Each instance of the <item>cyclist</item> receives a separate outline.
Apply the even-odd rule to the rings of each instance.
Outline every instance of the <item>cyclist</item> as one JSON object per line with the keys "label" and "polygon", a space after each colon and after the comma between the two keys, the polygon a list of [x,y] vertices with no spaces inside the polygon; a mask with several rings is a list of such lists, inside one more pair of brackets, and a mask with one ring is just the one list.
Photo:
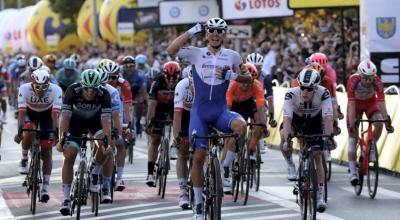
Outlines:
{"label": "cyclist", "polygon": [[18,103],[18,133],[14,138],[15,142],[20,143],[22,139],[22,158],[20,164],[19,170],[21,174],[27,174],[28,153],[36,134],[33,132],[23,132],[21,128],[33,128],[38,127],[42,130],[40,135],[41,157],[43,160],[43,185],[41,191],[41,202],[47,202],[50,197],[48,191],[48,189],[52,167],[52,157],[53,135],[54,134],[49,132],[50,129],[56,131],[59,113],[61,109],[62,99],[61,97],[62,93],[61,88],[57,85],[49,82],[50,78],[49,72],[42,69],[34,71],[31,77],[33,82],[24,84],[19,88]]}
{"label": "cyclist", "polygon": [[[252,53],[247,56],[246,61],[255,65],[257,69],[259,74],[258,79],[261,83],[263,83],[265,91],[265,98],[267,101],[269,120],[268,122],[271,127],[276,127],[277,123],[275,119],[274,118],[274,101],[273,97],[272,78],[272,74],[266,74],[263,70],[262,68],[264,59],[262,55],[258,53]],[[261,153],[265,153],[266,152],[266,148],[263,139],[262,141],[261,139],[262,143],[260,143],[261,149]]]}
{"label": "cyclist", "polygon": [[143,115],[145,104],[145,99],[146,101],[148,96],[146,88],[147,86],[147,80],[145,75],[138,72],[135,68],[135,59],[131,56],[125,56],[123,59],[123,66],[121,70],[123,78],[127,80],[130,84],[132,93],[133,100],[136,102],[134,108],[136,125],[135,123],[136,130],[136,134],[141,134],[142,129],[141,126],[140,121]]}
{"label": "cyclist", "polygon": [[68,58],[63,61],[63,68],[59,69],[56,73],[56,78],[58,83],[64,92],[67,90],[68,86],[69,86],[74,83],[79,82],[80,74],[79,70],[77,68],[76,63],[73,59],[69,58]]}
{"label": "cyclist", "polygon": [[44,64],[50,68],[50,74],[54,76],[55,75],[57,71],[56,64],[57,59],[56,55],[52,54],[48,54],[43,57]]}
{"label": "cyclist", "polygon": [[9,90],[8,92],[10,86],[9,83],[9,75],[6,69],[4,68],[3,67],[3,61],[0,60],[0,91],[1,107],[2,113],[1,122],[6,122],[7,101],[7,95],[9,94]]}
{"label": "cyclist", "polygon": [[[388,116],[385,101],[384,86],[380,78],[376,75],[377,69],[374,63],[368,60],[364,60],[358,65],[357,72],[349,77],[347,81],[347,94],[348,98],[347,113],[348,113],[346,118],[349,135],[349,144],[348,153],[350,174],[351,172],[350,181],[354,187],[358,182],[358,178],[356,170],[356,150],[359,124],[355,122],[362,117],[363,113],[370,119],[377,120],[387,119],[389,122],[385,123],[385,127],[388,132],[391,133],[395,130],[391,124],[390,116]],[[382,123],[374,123],[374,128],[373,135],[375,143],[379,140],[383,127]],[[375,158],[375,156],[371,156],[371,158]]]}
{"label": "cyclist", "polygon": [[151,187],[154,186],[154,167],[157,156],[157,151],[159,144],[160,146],[162,132],[164,128],[164,124],[159,122],[152,122],[153,119],[157,120],[161,120],[172,119],[173,117],[174,103],[173,105],[174,97],[174,92],[176,85],[179,81],[180,72],[181,70],[179,64],[173,61],[165,63],[163,70],[163,74],[156,78],[152,85],[149,95],[149,99],[147,117],[146,133],[150,135],[149,143],[148,156],[148,175],[146,180],[146,184]]}
{"label": "cyclist", "polygon": [[13,105],[15,110],[14,113],[15,113],[14,116],[16,119],[18,114],[17,106],[17,102],[18,90],[20,85],[18,79],[21,74],[26,71],[26,62],[25,58],[21,57],[17,57],[16,64],[16,68],[15,72],[11,72],[11,78],[12,76],[11,85],[11,91],[13,98]]}
{"label": "cyclist", "polygon": [[179,187],[180,188],[179,205],[182,209],[187,209],[189,206],[188,191],[187,187],[188,179],[188,168],[187,164],[188,156],[188,133],[190,117],[190,112],[193,101],[194,96],[193,77],[191,71],[187,77],[178,82],[175,88],[174,105],[173,128],[174,143],[173,146],[179,145],[178,149],[178,156],[176,165],[176,169]]}
{"label": "cyclist", "polygon": [[147,58],[146,56],[142,54],[138,54],[135,58],[136,64],[136,71],[143,75],[145,75],[147,76],[150,70],[150,69],[147,63]]}
{"label": "cyclist", "polygon": [[325,75],[331,79],[333,81],[334,85],[334,89],[336,90],[337,82],[336,75],[336,71],[328,64],[329,62],[327,57],[324,53],[320,53],[319,52],[312,54],[309,58],[309,62],[311,63],[315,62],[320,64],[325,70]]}
{"label": "cyclist", "polygon": [[[193,134],[202,135],[208,135],[208,125],[213,125],[219,130],[225,132],[233,132],[240,135],[241,141],[243,142],[246,129],[246,124],[243,118],[239,114],[228,111],[226,103],[226,97],[225,95],[229,85],[229,80],[234,80],[245,83],[249,83],[253,80],[248,73],[247,68],[242,67],[242,60],[239,54],[233,50],[222,48],[223,42],[226,36],[227,26],[226,22],[220,18],[210,18],[206,24],[206,38],[208,42],[208,46],[203,48],[191,47],[182,47],[185,42],[192,38],[197,34],[203,31],[203,25],[197,24],[174,40],[167,49],[168,52],[171,56],[176,55],[189,61],[192,65],[194,87],[196,92],[191,112],[191,116],[189,130],[189,139]],[[193,158],[193,167],[192,171],[196,210],[194,217],[199,220],[204,218],[202,205],[203,201],[202,197],[204,180],[203,167],[206,155],[206,140],[196,140]],[[225,166],[231,164],[236,155],[234,150],[235,140],[229,139],[229,150],[223,163]],[[245,75],[238,74],[245,71]]]}
{"label": "cyclist", "polygon": [[[284,104],[284,115],[281,133],[282,141],[282,152],[286,153],[289,150],[287,141],[289,134],[293,133],[296,134],[310,135],[315,134],[325,134],[329,135],[333,133],[333,114],[329,91],[325,88],[319,85],[320,77],[317,71],[313,69],[303,69],[298,75],[299,86],[290,89],[286,92]],[[323,147],[329,142],[330,144],[334,143],[332,139],[317,139],[312,142],[311,146],[315,148],[315,160],[318,186],[317,199],[317,212],[324,212],[326,208],[326,204],[324,201],[324,179],[325,181],[323,166],[321,157],[323,156]],[[289,164],[293,164],[293,161],[289,161],[289,158],[284,154],[285,158]],[[302,144],[300,147],[300,152],[302,152]]]}
{"label": "cyclist", "polygon": [[[67,131],[73,136],[81,136],[85,131],[89,130],[90,134],[98,138],[106,136],[106,138],[111,137],[111,100],[110,95],[106,89],[100,86],[100,77],[98,71],[93,69],[87,69],[82,72],[80,83],[75,83],[68,87],[65,93],[62,109],[59,132],[60,136],[60,140],[64,140],[64,135]],[[70,193],[73,176],[73,166],[81,141],[73,139],[65,142],[65,146],[61,146],[62,141],[57,144],[57,151],[63,152],[64,158],[62,170],[62,179],[64,199],[61,205],[60,211],[62,215],[69,215],[71,203],[70,198]],[[102,202],[107,203],[111,201],[110,191],[113,159],[113,146],[104,146],[102,141],[95,141],[96,149],[95,161],[103,165],[103,177]]]}
{"label": "cyclist", "polygon": [[82,66],[80,55],[76,53],[72,54],[69,58],[70,58],[76,62],[77,68],[80,72],[83,68],[83,64]]}
{"label": "cyclist", "polygon": [[[134,139],[134,135],[131,131],[131,123],[132,115],[131,117],[132,107],[132,96],[130,87],[129,82],[119,77],[119,65],[113,61],[108,63],[103,67],[103,71],[108,75],[108,84],[117,89],[119,93],[120,101],[122,104],[121,110],[119,115],[123,118],[118,123],[120,124],[116,127],[118,128],[118,133],[127,136],[132,135]],[[122,178],[124,169],[125,162],[126,150],[123,139],[120,137],[116,145],[117,149],[116,160],[117,165],[116,169],[117,173],[116,184],[116,191],[123,191],[125,187],[124,182]],[[121,122],[127,123],[127,127],[123,133]]]}
{"label": "cyclist", "polygon": [[31,75],[33,72],[34,71],[42,67],[43,66],[43,62],[39,57],[35,56],[31,56],[28,61],[28,69],[19,76],[18,80],[20,84],[20,85],[31,82]]}
{"label": "cyclist", "polygon": [[[247,63],[243,65],[245,65],[251,74],[253,79],[253,83],[240,83],[233,81],[231,81],[229,88],[226,94],[227,104],[231,111],[239,113],[244,119],[246,121],[250,118],[257,124],[266,124],[265,113],[265,107],[264,90],[263,86],[260,81],[257,80],[258,76],[258,71],[256,67],[251,63]],[[256,160],[255,155],[256,148],[259,141],[262,137],[263,132],[265,135],[267,132],[265,129],[259,126],[255,126],[253,129],[252,136],[249,143],[250,157],[252,160]],[[231,191],[230,187],[229,189],[225,189],[225,191]]]}

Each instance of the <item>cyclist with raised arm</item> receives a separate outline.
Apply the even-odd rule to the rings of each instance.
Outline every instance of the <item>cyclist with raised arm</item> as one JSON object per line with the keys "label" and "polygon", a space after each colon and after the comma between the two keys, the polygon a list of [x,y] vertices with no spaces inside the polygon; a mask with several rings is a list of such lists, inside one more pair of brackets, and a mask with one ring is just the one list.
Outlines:
{"label": "cyclist with raised arm", "polygon": [[[97,138],[101,138],[105,136],[111,138],[111,100],[110,95],[106,89],[100,85],[100,80],[99,71],[92,69],[88,69],[82,72],[80,83],[74,83],[67,88],[63,101],[59,132],[61,140],[64,140],[64,135],[68,132],[71,136],[79,137],[89,129],[89,134]],[[57,151],[63,152],[64,158],[62,169],[62,182],[64,199],[61,205],[60,209],[61,215],[69,215],[71,203],[70,197],[71,185],[73,178],[73,167],[79,148],[81,144],[81,140],[75,139],[70,139],[61,147],[61,141],[57,144]],[[110,188],[111,184],[111,177],[113,170],[113,151],[114,146],[104,146],[101,140],[95,142],[96,150],[95,161],[99,164],[103,165],[102,203],[106,203],[111,202]]]}
{"label": "cyclist with raised arm", "polygon": [[[350,76],[347,82],[347,93],[348,101],[346,118],[349,135],[349,145],[348,149],[349,167],[351,175],[350,177],[350,181],[353,186],[358,185],[358,177],[356,167],[356,148],[358,136],[358,128],[359,124],[356,124],[357,120],[362,118],[364,112],[368,119],[379,120],[387,119],[389,121],[385,125],[386,130],[391,134],[394,130],[391,121],[390,116],[388,116],[386,107],[384,91],[384,86],[380,78],[376,75],[377,69],[374,63],[368,60],[363,60],[358,66],[357,73]],[[374,123],[373,136],[373,141],[377,142],[378,141],[382,131],[383,123],[378,122]],[[371,154],[378,153],[371,151]],[[375,156],[370,156],[370,158],[375,158]]]}
{"label": "cyclist with raised arm", "polygon": [[[290,134],[300,134],[305,135],[322,134],[331,135],[333,132],[333,118],[332,105],[329,92],[327,89],[319,85],[320,81],[320,77],[317,71],[313,69],[303,69],[298,75],[299,86],[290,89],[286,92],[284,104],[283,126],[281,127],[282,149],[283,154],[288,164],[294,164],[286,154],[289,150],[287,141]],[[324,146],[329,143],[330,145],[334,144],[333,139],[318,138],[312,141],[311,146],[315,155],[315,160],[318,186],[317,199],[317,212],[324,212],[326,208],[326,204],[324,201],[324,187],[325,175],[322,162],[323,150]],[[301,153],[304,146],[300,145],[300,151]]]}
{"label": "cyclist with raised arm", "polygon": [[[229,111],[226,102],[226,94],[229,84],[229,80],[234,80],[245,83],[249,83],[253,80],[245,67],[242,67],[242,60],[239,54],[233,50],[222,48],[223,42],[226,36],[227,26],[226,22],[220,18],[210,18],[206,24],[206,39],[208,43],[207,47],[201,48],[189,46],[188,48],[182,46],[197,34],[203,31],[203,25],[197,24],[172,42],[167,49],[168,52],[171,56],[176,55],[189,61],[192,65],[194,87],[195,89],[195,96],[191,112],[189,131],[189,139],[193,134],[204,136],[209,135],[208,125],[212,125],[220,131],[229,133],[233,132],[239,135],[242,143],[246,132],[246,124],[243,118],[239,114]],[[208,152],[206,140],[196,140],[192,171],[195,200],[195,219],[203,219],[204,217],[202,204],[203,200],[202,196],[204,180],[203,167],[207,152]],[[235,150],[235,140],[231,137],[228,144],[229,149],[223,164],[225,167],[230,165],[236,156]]]}
{"label": "cyclist with raised arm", "polygon": [[22,131],[22,128],[27,128],[31,129],[40,127],[41,131],[40,135],[41,157],[43,160],[43,185],[41,191],[41,202],[47,202],[50,198],[48,190],[52,168],[52,150],[54,134],[49,131],[50,130],[56,131],[60,111],[62,102],[62,93],[61,88],[57,85],[49,82],[50,78],[50,73],[42,69],[34,71],[31,77],[32,81],[21,86],[18,93],[18,132],[14,139],[15,142],[20,143],[22,140],[22,158],[20,164],[19,170],[21,174],[27,174],[28,170],[27,166],[28,162],[28,153],[36,135],[34,132]]}
{"label": "cyclist with raised arm", "polygon": [[149,143],[148,156],[148,175],[146,180],[146,184],[151,187],[154,186],[154,170],[155,162],[157,158],[157,150],[161,142],[161,138],[162,132],[164,128],[164,124],[160,122],[152,122],[153,119],[160,120],[173,119],[174,103],[174,91],[176,86],[180,79],[179,77],[181,70],[179,64],[173,61],[171,61],[164,64],[163,70],[163,74],[156,78],[152,85],[149,95],[147,118],[146,133],[150,135]]}
{"label": "cyclist with raised arm", "polygon": [[[116,170],[117,174],[115,191],[123,191],[125,188],[125,184],[123,180],[123,176],[125,161],[126,151],[126,147],[123,139],[121,135],[125,137],[130,136],[133,138],[135,134],[131,131],[131,123],[132,115],[131,117],[132,107],[132,98],[131,89],[128,81],[125,80],[119,76],[119,65],[112,61],[104,65],[102,69],[104,73],[108,75],[107,80],[107,84],[115,88],[119,93],[120,100],[121,105],[119,115],[119,122],[115,122],[114,126],[118,129],[119,136],[116,145],[117,149],[116,160]],[[113,120],[116,121],[116,113],[113,113]],[[123,129],[122,123],[127,124],[126,129]]]}
{"label": "cyclist with raised arm", "polygon": [[180,190],[179,202],[179,206],[183,209],[187,209],[189,207],[188,188],[187,190],[188,180],[188,168],[187,164],[188,158],[188,146],[189,144],[188,135],[190,116],[190,112],[192,105],[194,96],[193,77],[192,72],[188,72],[188,77],[183,79],[177,84],[175,89],[174,104],[173,131],[174,140],[174,144],[172,144],[178,148],[178,154],[176,166],[177,177]]}

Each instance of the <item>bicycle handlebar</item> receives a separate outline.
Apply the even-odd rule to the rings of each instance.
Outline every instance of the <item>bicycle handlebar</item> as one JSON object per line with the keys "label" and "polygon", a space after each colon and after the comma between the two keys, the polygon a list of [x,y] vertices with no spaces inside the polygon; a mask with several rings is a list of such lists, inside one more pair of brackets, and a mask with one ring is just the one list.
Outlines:
{"label": "bicycle handlebar", "polygon": [[[36,133],[40,132],[45,131],[39,128],[31,129],[23,128],[20,130],[24,131],[33,132],[38,132]],[[50,130],[44,130],[47,132],[54,133],[57,131],[53,130],[48,129]]]}
{"label": "bicycle handlebar", "polygon": [[171,124],[174,122],[171,120],[165,120],[153,119],[152,118],[151,123],[160,123],[167,124]]}
{"label": "bicycle handlebar", "polygon": [[68,140],[75,139],[82,140],[82,144],[83,143],[87,141],[96,141],[94,140],[102,141],[104,142],[104,146],[107,147],[108,145],[108,138],[109,137],[105,136],[102,138],[96,138],[88,137],[88,135],[86,134],[82,134],[82,136],[75,136],[69,135],[65,133],[63,133],[61,142],[60,142],[62,146],[66,143],[64,142]]}
{"label": "bicycle handlebar", "polygon": [[262,123],[247,123],[247,126],[254,127],[252,126],[257,126],[261,127],[266,128],[266,124]]}
{"label": "bicycle handlebar", "polygon": [[301,138],[309,140],[311,139],[318,138],[325,138],[323,137],[329,138],[333,138],[334,136],[334,134],[329,135],[325,134],[321,134],[305,135],[298,135],[300,134],[292,135],[291,134],[288,136],[288,140],[289,140],[293,138]]}
{"label": "bicycle handlebar", "polygon": [[391,122],[387,119],[379,119],[375,120],[365,119],[359,119],[355,122],[359,123],[360,122],[368,122],[369,124],[374,123],[380,122],[384,123],[388,123]]}

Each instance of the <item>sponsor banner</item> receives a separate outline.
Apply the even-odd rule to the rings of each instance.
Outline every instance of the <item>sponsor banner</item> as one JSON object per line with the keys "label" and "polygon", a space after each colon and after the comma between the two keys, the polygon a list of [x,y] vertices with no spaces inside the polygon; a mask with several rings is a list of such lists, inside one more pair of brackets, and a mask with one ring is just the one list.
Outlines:
{"label": "sponsor banner", "polygon": [[129,22],[133,23],[135,31],[143,29],[156,28],[161,26],[159,22],[159,11],[158,7],[150,7],[148,8],[137,8],[129,9],[125,8],[120,10],[118,14],[118,21],[121,22]]}
{"label": "sponsor banner", "polygon": [[400,52],[371,52],[370,56],[371,60],[377,66],[378,72],[382,80],[385,84],[395,84],[400,85]]}
{"label": "sponsor banner", "polygon": [[227,32],[227,36],[228,38],[243,39],[248,39],[252,37],[252,29],[250,25],[229,25],[228,28]]}
{"label": "sponsor banner", "polygon": [[166,25],[187,24],[201,22],[206,22],[210,18],[215,17],[219,17],[219,8],[215,0],[197,0],[193,1],[164,1],[160,2],[159,6],[160,14],[160,25]]}
{"label": "sponsor banner", "polygon": [[293,10],[289,9],[287,4],[287,0],[222,0],[223,10],[223,19],[238,19],[257,18],[272,17],[291,16],[294,14]]}
{"label": "sponsor banner", "polygon": [[360,0],[318,0],[320,1],[314,0],[288,0],[289,4],[289,8],[295,9],[302,8],[316,8],[335,7],[342,7],[355,6],[359,6],[360,4]]}
{"label": "sponsor banner", "polygon": [[148,7],[153,7],[157,6],[158,8],[158,5],[161,0],[138,0],[137,3],[139,8]]}

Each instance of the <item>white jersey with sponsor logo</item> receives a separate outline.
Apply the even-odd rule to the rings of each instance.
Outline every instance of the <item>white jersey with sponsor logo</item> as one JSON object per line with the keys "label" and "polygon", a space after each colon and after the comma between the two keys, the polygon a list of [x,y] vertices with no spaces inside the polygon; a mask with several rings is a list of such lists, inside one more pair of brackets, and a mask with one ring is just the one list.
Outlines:
{"label": "white jersey with sponsor logo", "polygon": [[18,109],[24,111],[28,108],[34,111],[38,112],[42,112],[47,110],[51,108],[56,111],[60,111],[62,103],[62,89],[57,85],[49,82],[49,87],[45,93],[42,97],[38,97],[35,92],[32,86],[32,83],[27,83],[20,86],[18,94]]}
{"label": "white jersey with sponsor logo", "polygon": [[327,89],[319,85],[315,91],[314,89],[314,94],[312,100],[308,102],[305,102],[302,96],[300,87],[291,88],[286,92],[284,104],[284,116],[292,118],[294,114],[304,118],[313,118],[322,111],[322,117],[329,116],[333,116],[332,104],[329,92]]}
{"label": "white jersey with sponsor logo", "polygon": [[177,84],[175,88],[174,105],[174,109],[184,109],[188,111],[191,109],[194,97],[193,93],[190,88],[189,80],[190,79],[187,78],[183,79]]}

